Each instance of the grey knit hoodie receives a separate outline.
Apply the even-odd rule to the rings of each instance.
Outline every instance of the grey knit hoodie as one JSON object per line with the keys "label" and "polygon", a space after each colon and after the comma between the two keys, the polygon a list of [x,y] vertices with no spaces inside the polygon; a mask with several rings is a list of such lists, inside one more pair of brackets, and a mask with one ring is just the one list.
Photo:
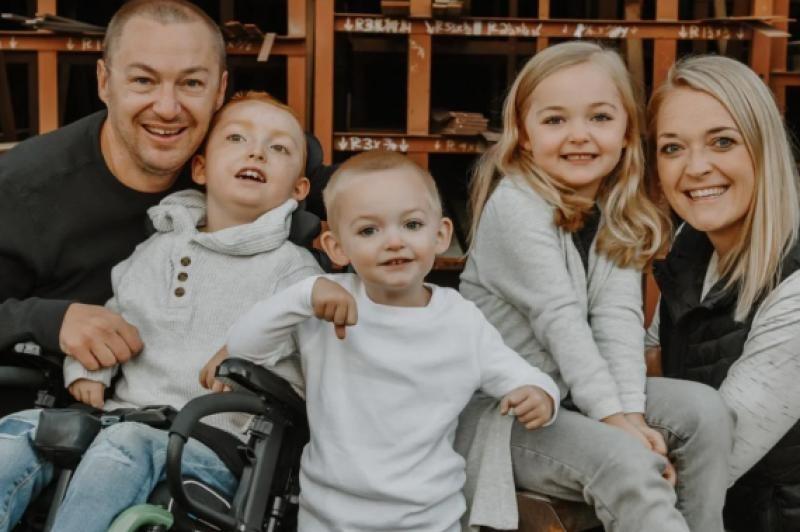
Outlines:
{"label": "grey knit hoodie", "polygon": [[[64,374],[66,387],[79,378],[87,378],[108,384],[118,369],[122,375],[115,385],[113,397],[105,403],[105,409],[151,405],[170,405],[179,410],[189,399],[209,392],[199,385],[199,371],[212,355],[223,345],[228,329],[239,316],[255,303],[304,278],[322,272],[309,251],[288,242],[291,216],[298,203],[292,199],[266,213],[252,223],[233,227],[212,233],[197,231],[205,223],[206,203],[204,193],[186,189],[170,195],[148,211],[157,232],[137,247],[132,256],[115,266],[112,272],[113,297],[105,305],[138,328],[145,350],[123,366],[91,372],[70,357],[65,358]],[[221,415],[207,418],[206,422],[239,435],[246,416]],[[302,376],[292,356],[276,371],[296,385],[302,386]]]}

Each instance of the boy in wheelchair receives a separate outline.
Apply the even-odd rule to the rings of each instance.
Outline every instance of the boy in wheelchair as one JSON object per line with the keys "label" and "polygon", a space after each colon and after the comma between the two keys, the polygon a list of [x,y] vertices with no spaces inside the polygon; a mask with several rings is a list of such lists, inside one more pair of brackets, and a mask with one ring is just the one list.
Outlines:
{"label": "boy in wheelchair", "polygon": [[[64,366],[65,384],[77,401],[108,410],[158,404],[180,409],[188,400],[207,392],[197,383],[197,373],[213,351],[223,345],[225,334],[242,309],[304,278],[322,271],[310,252],[288,241],[293,212],[309,191],[309,180],[305,177],[306,137],[291,110],[265,93],[249,92],[235,95],[213,118],[205,145],[192,161],[192,180],[206,188],[206,193],[181,190],[148,211],[157,232],[111,272],[114,295],[107,305],[137,327],[145,346],[139,357],[109,370],[88,371],[68,356]],[[105,531],[118,512],[146,500],[156,483],[163,479],[168,432],[138,423],[120,422],[101,431],[81,460],[57,515],[53,531]],[[27,410],[0,419],[0,531],[7,531],[18,522],[29,502],[52,480],[53,467],[34,450],[33,443],[41,411]],[[202,442],[190,439],[184,450],[184,472],[230,497],[239,482],[219,455]],[[247,415],[219,415],[206,418],[215,439],[234,438],[234,443],[244,439]],[[301,383],[297,368],[287,364],[276,372],[291,382]],[[104,402],[104,394],[114,374],[118,374],[113,396]]]}
{"label": "boy in wheelchair", "polygon": [[288,350],[276,346],[297,345],[304,370],[310,439],[301,456],[299,532],[360,530],[457,531],[466,505],[461,491],[465,478],[465,461],[452,449],[458,416],[476,389],[502,399],[501,415],[514,408],[517,419],[530,430],[552,422],[560,393],[551,378],[508,349],[480,311],[455,291],[423,283],[437,254],[448,248],[452,229],[451,221],[443,217],[433,177],[405,156],[396,153],[367,152],[347,160],[333,176],[323,192],[331,230],[322,235],[322,245],[333,262],[352,265],[356,273],[308,278],[256,305],[233,325],[225,348],[216,354],[200,374],[206,387],[214,387],[214,368],[229,355],[271,366],[284,359]]}

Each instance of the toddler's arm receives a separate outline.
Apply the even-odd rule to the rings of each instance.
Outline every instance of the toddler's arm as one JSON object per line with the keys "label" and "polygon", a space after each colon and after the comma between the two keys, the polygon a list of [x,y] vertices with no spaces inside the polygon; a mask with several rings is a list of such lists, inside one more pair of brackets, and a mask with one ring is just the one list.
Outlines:
{"label": "toddler's arm", "polygon": [[336,283],[322,277],[310,277],[255,305],[232,326],[228,335],[227,348],[230,355],[245,358],[259,364],[272,365],[288,354],[281,348],[290,338],[295,326],[313,316],[335,323],[337,336],[343,339],[345,326],[355,324],[356,318],[355,302],[350,294]]}

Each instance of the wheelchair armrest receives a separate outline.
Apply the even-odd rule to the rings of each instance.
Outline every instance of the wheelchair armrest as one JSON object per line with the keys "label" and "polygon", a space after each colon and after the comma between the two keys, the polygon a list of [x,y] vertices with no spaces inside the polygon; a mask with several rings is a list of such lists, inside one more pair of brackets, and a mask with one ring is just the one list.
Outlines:
{"label": "wheelchair armrest", "polygon": [[201,418],[212,414],[226,412],[236,412],[260,414],[267,410],[267,406],[261,398],[249,393],[231,392],[227,393],[204,395],[191,400],[177,414],[170,429],[166,467],[169,490],[174,499],[184,510],[220,527],[224,530],[244,530],[235,518],[205,506],[187,495],[184,485],[181,467],[183,448],[193,428]]}
{"label": "wheelchair armrest", "polygon": [[236,384],[264,398],[267,403],[276,404],[293,418],[305,418],[305,401],[298,395],[287,381],[270,371],[247,360],[236,358],[227,358],[217,369],[217,377],[224,381],[226,380]]}
{"label": "wheelchair armrest", "polygon": [[47,352],[22,352],[10,349],[0,351],[0,387],[43,388],[52,377],[60,378],[63,370],[63,355]]}

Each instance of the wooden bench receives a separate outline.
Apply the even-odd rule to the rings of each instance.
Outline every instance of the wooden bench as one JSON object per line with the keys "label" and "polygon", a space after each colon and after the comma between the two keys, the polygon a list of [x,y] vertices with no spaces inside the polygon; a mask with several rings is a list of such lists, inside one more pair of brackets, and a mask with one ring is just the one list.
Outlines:
{"label": "wooden bench", "polygon": [[[529,492],[517,492],[517,498],[519,517],[519,525],[518,532],[579,532],[588,531],[602,526],[600,522],[596,517],[592,507],[582,502],[565,501]],[[483,527],[482,532],[500,532],[488,527]]]}

